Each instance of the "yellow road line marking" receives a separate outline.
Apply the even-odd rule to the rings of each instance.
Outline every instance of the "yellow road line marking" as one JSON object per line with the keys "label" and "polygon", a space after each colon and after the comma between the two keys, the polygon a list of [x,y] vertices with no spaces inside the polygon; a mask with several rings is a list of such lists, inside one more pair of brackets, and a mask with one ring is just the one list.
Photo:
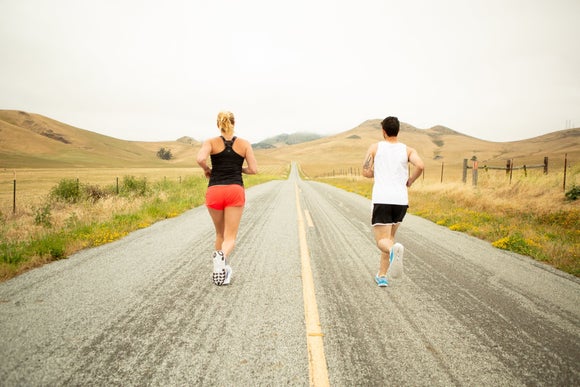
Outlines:
{"label": "yellow road line marking", "polygon": [[308,227],[313,228],[314,226],[312,219],[308,210],[304,210],[306,221],[308,225]]}
{"label": "yellow road line marking", "polygon": [[305,314],[305,320],[309,361],[310,386],[330,386],[326,361],[323,346],[323,335],[320,323],[316,300],[309,252],[307,244],[305,226],[300,204],[298,186],[296,183],[295,188],[297,209],[301,259],[301,268]]}

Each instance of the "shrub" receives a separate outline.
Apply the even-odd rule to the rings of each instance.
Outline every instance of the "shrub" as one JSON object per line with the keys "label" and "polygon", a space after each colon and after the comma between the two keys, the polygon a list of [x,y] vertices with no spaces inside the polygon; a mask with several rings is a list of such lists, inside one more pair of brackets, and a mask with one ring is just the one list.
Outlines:
{"label": "shrub", "polygon": [[50,195],[53,198],[70,203],[75,203],[79,201],[81,197],[81,192],[80,185],[78,179],[62,179],[56,186],[52,188]]}
{"label": "shrub", "polygon": [[146,178],[139,179],[133,176],[124,176],[123,181],[121,188],[121,193],[125,195],[134,194],[139,196],[143,196],[147,193],[147,189]]}
{"label": "shrub", "polygon": [[567,192],[566,191],[565,195],[568,200],[577,200],[580,196],[580,187],[573,185],[571,189]]}

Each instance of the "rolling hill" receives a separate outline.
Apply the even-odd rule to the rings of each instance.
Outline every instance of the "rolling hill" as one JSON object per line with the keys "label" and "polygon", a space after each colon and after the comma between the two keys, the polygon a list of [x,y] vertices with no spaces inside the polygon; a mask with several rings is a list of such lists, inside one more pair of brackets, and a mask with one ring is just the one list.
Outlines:
{"label": "rolling hill", "polygon": [[[124,166],[143,167],[188,166],[193,165],[199,143],[189,138],[185,137],[177,141],[159,142],[137,142],[121,140],[71,126],[40,115],[20,111],[0,110],[0,168],[40,168],[63,167],[115,167]],[[162,147],[171,150],[174,157],[170,162],[159,159],[155,153]]]}
{"label": "rolling hill", "polygon": [[[138,142],[121,140],[74,127],[40,115],[20,111],[0,110],[0,168],[34,168],[73,167],[77,168],[114,167],[194,167],[196,154],[201,144],[186,136],[175,141],[157,142]],[[562,166],[565,153],[569,160],[580,161],[580,128],[552,132],[542,136],[514,142],[490,142],[465,135],[443,126],[437,126],[427,129],[419,129],[407,123],[401,123],[400,141],[417,149],[424,160],[428,170],[439,171],[443,162],[446,168],[461,168],[464,159],[471,159],[474,155],[481,164],[504,166],[507,159],[515,159],[515,165],[541,164],[545,156],[550,157],[550,168]],[[267,149],[255,146],[258,161],[262,166],[299,161],[304,171],[312,177],[343,168],[359,168],[369,145],[382,139],[380,119],[371,119],[350,130],[335,135],[323,137],[298,135],[280,135],[271,139],[275,148]],[[159,159],[156,154],[161,147],[172,150],[173,159],[168,161]]]}
{"label": "rolling hill", "polygon": [[[475,156],[479,160],[480,165],[505,166],[507,159],[513,159],[515,166],[541,164],[545,156],[549,157],[551,167],[561,167],[566,153],[569,160],[580,160],[580,128],[559,131],[529,139],[511,142],[490,142],[465,135],[443,126],[438,126],[428,129],[419,129],[406,123],[401,123],[400,141],[418,150],[426,165],[426,171],[439,171],[443,162],[446,169],[462,169],[463,159],[470,159]],[[348,131],[305,143],[274,150],[264,150],[264,155],[274,159],[299,160],[307,175],[315,176],[346,168],[360,168],[367,150],[371,144],[382,139],[381,119],[366,120],[358,126]]]}

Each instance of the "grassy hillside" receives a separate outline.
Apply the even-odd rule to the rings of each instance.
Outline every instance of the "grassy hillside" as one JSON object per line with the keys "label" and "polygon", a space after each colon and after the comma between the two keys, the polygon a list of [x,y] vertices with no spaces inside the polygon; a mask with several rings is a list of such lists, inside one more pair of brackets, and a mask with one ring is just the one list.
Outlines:
{"label": "grassy hillside", "polygon": [[[426,164],[426,178],[439,179],[443,162],[446,174],[452,175],[454,179],[460,179],[463,159],[471,159],[474,155],[479,160],[480,166],[505,166],[507,159],[514,159],[514,166],[541,164],[544,157],[548,156],[551,170],[562,168],[565,154],[569,155],[567,160],[580,161],[580,129],[564,130],[525,140],[510,142],[490,142],[467,136],[439,125],[429,129],[419,129],[402,122],[399,139],[419,152]],[[263,150],[264,154],[274,159],[299,161],[306,175],[316,177],[343,169],[360,168],[366,151],[371,144],[382,139],[380,120],[367,120],[354,129],[335,135],[304,143],[273,150]]]}
{"label": "grassy hillside", "polygon": [[[125,141],[70,126],[43,116],[20,111],[0,110],[0,169],[23,168],[62,168],[131,167],[136,168],[195,167],[195,156],[200,146],[199,142],[185,136],[177,141],[155,142]],[[426,164],[425,179],[439,179],[443,165],[446,177],[453,180],[460,179],[463,159],[477,158],[481,166],[505,166],[507,159],[514,159],[515,166],[541,164],[545,156],[549,157],[550,171],[558,171],[562,169],[565,153],[571,163],[580,161],[580,128],[564,130],[525,140],[512,142],[489,142],[465,135],[440,125],[429,129],[419,129],[403,122],[399,140],[417,149]],[[379,118],[364,122],[349,131],[312,140],[313,136],[295,136],[284,135],[272,137],[272,141],[285,145],[270,149],[256,148],[256,153],[261,169],[287,164],[291,161],[298,161],[306,175],[312,177],[322,176],[342,169],[357,170],[361,165],[366,151],[371,144],[382,139]],[[173,159],[169,161],[159,159],[156,154],[161,147],[172,150]],[[304,142],[291,144],[299,140]]]}
{"label": "grassy hillside", "polygon": [[[194,157],[200,144],[194,141],[142,142],[125,141],[70,126],[43,116],[20,111],[0,110],[0,168],[42,168],[73,167],[77,168],[86,167],[118,167],[122,166],[135,167],[194,166]],[[175,158],[169,161],[160,160],[155,153],[162,147],[170,149]]]}

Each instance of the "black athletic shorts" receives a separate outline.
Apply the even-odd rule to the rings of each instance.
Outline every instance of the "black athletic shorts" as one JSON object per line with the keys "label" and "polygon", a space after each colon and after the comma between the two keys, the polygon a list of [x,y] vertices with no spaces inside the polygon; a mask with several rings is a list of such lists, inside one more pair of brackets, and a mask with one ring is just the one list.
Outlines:
{"label": "black athletic shorts", "polygon": [[390,225],[394,224],[401,223],[407,211],[408,205],[403,205],[383,204],[375,203],[373,205],[372,220],[371,222],[372,226],[379,225]]}

